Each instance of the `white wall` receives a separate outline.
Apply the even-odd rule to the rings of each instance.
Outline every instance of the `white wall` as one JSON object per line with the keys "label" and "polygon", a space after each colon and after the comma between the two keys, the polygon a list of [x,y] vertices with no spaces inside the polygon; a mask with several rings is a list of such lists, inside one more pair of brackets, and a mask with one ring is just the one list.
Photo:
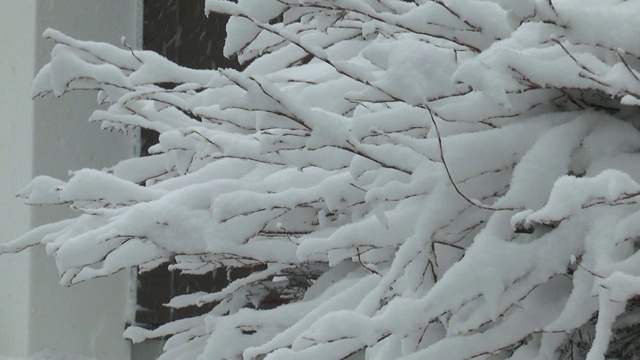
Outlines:
{"label": "white wall", "polygon": [[[16,237],[30,228],[31,211],[15,198],[14,194],[25,185],[32,174],[30,165],[32,157],[32,125],[33,109],[30,98],[30,84],[35,66],[35,39],[33,30],[35,22],[35,1],[13,1],[11,10],[0,11],[0,40],[2,54],[0,58],[0,175],[0,241],[4,242]],[[28,331],[28,303],[30,268],[30,254],[26,252],[18,255],[7,255],[0,257],[0,354],[23,357],[27,355],[28,337],[24,336]],[[0,5],[8,6],[10,0],[0,0]]]}
{"label": "white wall", "polygon": [[[138,0],[0,0],[0,42],[3,54],[0,58],[0,169],[3,175],[0,190],[0,241],[8,241],[32,227],[60,219],[69,215],[70,211],[55,207],[28,208],[12,197],[31,177],[43,174],[66,179],[68,170],[86,167],[100,168],[114,164],[117,160],[134,155],[136,142],[130,137],[100,132],[100,124],[88,124],[87,119],[96,106],[96,93],[73,93],[61,98],[30,99],[30,83],[37,70],[48,61],[52,45],[42,40],[40,34],[49,26],[80,39],[103,41],[119,44],[121,35],[127,36],[129,44],[135,46],[138,38],[136,31],[139,17]],[[52,260],[44,255],[43,249],[37,248],[18,255],[0,256],[0,355],[26,357],[45,349],[82,354],[101,359],[125,360],[130,357],[130,344],[121,337],[128,314],[130,277],[126,272],[67,288],[58,286],[57,271]]]}

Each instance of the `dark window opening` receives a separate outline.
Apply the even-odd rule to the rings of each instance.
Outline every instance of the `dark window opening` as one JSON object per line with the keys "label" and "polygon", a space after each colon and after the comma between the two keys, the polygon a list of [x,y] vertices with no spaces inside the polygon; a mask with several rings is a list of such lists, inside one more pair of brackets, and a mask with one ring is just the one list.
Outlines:
{"label": "dark window opening", "polygon": [[[222,54],[226,34],[225,29],[227,18],[221,15],[213,14],[204,16],[204,0],[144,0],[143,33],[143,48],[157,52],[180,65],[191,68],[208,69],[219,67],[241,68],[235,60],[226,59]],[[138,305],[135,321],[138,326],[152,329],[171,321],[203,314],[209,311],[211,307],[192,307],[181,309],[170,309],[164,306],[174,296],[200,291],[214,292],[223,288],[228,284],[228,274],[226,269],[203,275],[187,275],[168,270],[168,263],[153,270],[138,275],[137,301]],[[147,156],[149,147],[158,142],[158,134],[149,130],[143,130],[141,134],[141,156]],[[161,86],[171,86],[171,84],[157,84]],[[235,277],[240,275],[230,274]]]}

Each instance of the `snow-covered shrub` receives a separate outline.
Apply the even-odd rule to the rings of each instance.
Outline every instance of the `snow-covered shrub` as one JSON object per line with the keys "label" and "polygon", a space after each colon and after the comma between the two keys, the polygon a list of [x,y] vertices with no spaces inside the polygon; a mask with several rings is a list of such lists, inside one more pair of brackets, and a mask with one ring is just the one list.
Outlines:
{"label": "snow-covered shrub", "polygon": [[[135,341],[170,335],[163,359],[342,359],[363,350],[367,359],[631,359],[639,344],[640,253],[636,252],[640,231],[640,134],[636,125],[640,95],[639,1],[611,0],[241,0],[237,2],[207,0],[207,10],[231,14],[225,53],[249,64],[245,70],[193,70],[180,67],[153,53],[76,40],[49,29],[44,35],[56,43],[51,62],[42,69],[34,83],[35,97],[96,88],[109,110],[97,110],[91,117],[105,128],[126,131],[140,126],[162,134],[152,156],[124,161],[104,170],[77,170],[68,182],[38,176],[20,195],[29,204],[65,204],[79,212],[78,218],[40,227],[1,249],[7,252],[42,243],[55,258],[64,284],[73,284],[136,266],[143,271],[169,261],[171,268],[188,273],[207,273],[222,267],[255,266],[256,271],[216,293],[194,293],[173,298],[170,307],[216,304],[205,316],[172,322],[153,331],[131,327],[124,334]],[[275,292],[289,302],[268,310],[264,299]]]}

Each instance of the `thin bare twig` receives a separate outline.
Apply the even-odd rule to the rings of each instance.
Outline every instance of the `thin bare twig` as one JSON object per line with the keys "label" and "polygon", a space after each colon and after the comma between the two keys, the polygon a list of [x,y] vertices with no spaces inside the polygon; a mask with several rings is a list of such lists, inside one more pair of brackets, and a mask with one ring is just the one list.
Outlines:
{"label": "thin bare twig", "polygon": [[461,191],[454,180],[452,176],[448,165],[446,160],[445,155],[443,148],[443,143],[440,131],[438,125],[431,109],[427,106],[425,106],[429,112],[432,123],[436,132],[439,147],[440,157],[441,161],[443,165],[449,181],[454,188],[457,193],[466,201],[470,204],[474,206],[485,210],[498,211],[502,211],[508,210],[510,211],[517,210],[520,208],[510,207],[495,207],[482,204],[478,200],[470,198]]}

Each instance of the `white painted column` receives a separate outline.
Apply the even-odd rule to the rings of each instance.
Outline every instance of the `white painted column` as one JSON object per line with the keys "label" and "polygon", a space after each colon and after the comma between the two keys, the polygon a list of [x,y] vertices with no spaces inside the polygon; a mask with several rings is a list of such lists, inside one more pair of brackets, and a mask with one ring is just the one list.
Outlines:
{"label": "white painted column", "polygon": [[[30,94],[31,82],[36,73],[49,59],[52,45],[41,39],[42,32],[50,26],[76,38],[120,44],[120,36],[126,36],[129,44],[136,47],[139,12],[138,0],[0,0],[0,39],[3,54],[0,58],[0,171],[2,175],[0,191],[0,242],[9,241],[33,227],[61,219],[74,214],[59,207],[30,208],[13,197],[32,177],[43,174],[63,179],[68,179],[68,171],[85,167],[102,168],[135,154],[135,140],[129,136],[100,132],[100,124],[89,124],[87,120],[96,105],[96,93],[76,91],[61,98],[49,97],[32,101]],[[46,257],[41,247],[20,254],[0,256],[0,355],[25,358],[43,350],[81,354],[98,359],[127,360],[130,356],[130,343],[122,338],[130,307],[130,274],[126,272],[66,288],[58,285],[57,270],[51,258]]]}
{"label": "white painted column", "polygon": [[[0,218],[0,241],[4,242],[16,237],[28,230],[31,222],[31,211],[13,196],[32,176],[33,141],[32,137],[33,125],[33,108],[30,98],[30,82],[34,75],[35,63],[35,1],[12,1],[10,10],[0,11],[0,44],[2,44],[2,56],[0,56]],[[9,356],[26,357],[28,349],[29,285],[31,257],[29,252],[14,255],[0,256],[0,354]],[[9,7],[9,0],[0,0],[3,7]]]}

